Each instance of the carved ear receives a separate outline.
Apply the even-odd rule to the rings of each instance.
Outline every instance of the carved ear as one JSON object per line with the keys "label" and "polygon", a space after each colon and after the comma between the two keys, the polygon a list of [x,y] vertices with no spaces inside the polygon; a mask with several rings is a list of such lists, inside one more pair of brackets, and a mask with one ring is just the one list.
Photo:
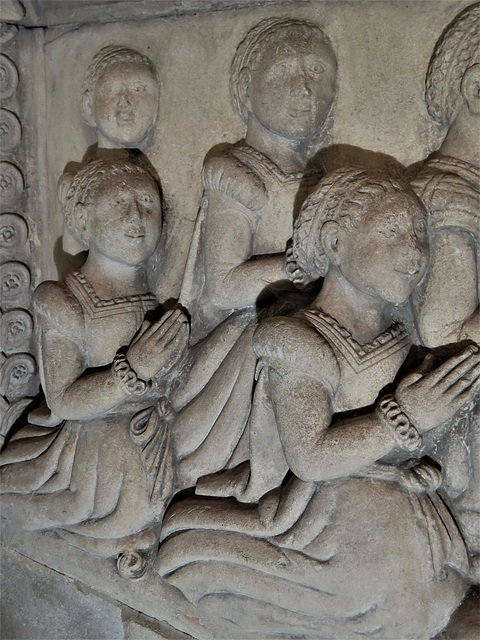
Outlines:
{"label": "carved ear", "polygon": [[241,71],[239,77],[239,91],[241,98],[242,102],[250,109],[250,92],[251,74],[249,69],[244,67]]}
{"label": "carved ear", "polygon": [[88,248],[89,242],[89,218],[86,205],[78,203],[75,207],[73,213],[73,228],[77,237],[77,239],[81,241],[84,246]]}
{"label": "carved ear", "polygon": [[96,127],[96,123],[94,118],[93,109],[93,98],[91,92],[87,90],[83,93],[82,98],[82,110],[83,116],[87,124],[92,127]]}
{"label": "carved ear", "polygon": [[320,236],[320,240],[325,254],[332,265],[338,265],[340,261],[339,255],[339,251],[342,239],[342,230],[337,222],[331,220],[324,223],[321,229]]}
{"label": "carved ear", "polygon": [[480,64],[477,63],[466,70],[462,79],[461,88],[462,94],[470,112],[473,114],[480,115]]}

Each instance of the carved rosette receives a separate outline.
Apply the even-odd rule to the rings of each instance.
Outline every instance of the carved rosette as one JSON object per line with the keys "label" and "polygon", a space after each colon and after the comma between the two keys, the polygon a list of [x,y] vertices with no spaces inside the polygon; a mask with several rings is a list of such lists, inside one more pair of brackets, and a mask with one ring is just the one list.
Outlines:
{"label": "carved rosette", "polygon": [[14,150],[20,142],[22,133],[20,121],[14,113],[6,109],[0,109],[0,148],[6,151]]}
{"label": "carved rosette", "polygon": [[2,346],[3,352],[8,355],[21,351],[28,350],[33,329],[33,319],[29,312],[23,309],[11,309],[4,313],[0,319],[0,339]]}
{"label": "carved rosette", "polygon": [[0,111],[0,249],[2,260],[0,267],[0,433],[0,449],[6,435],[31,401],[31,396],[36,394],[38,389],[37,367],[34,355],[30,351],[32,347],[33,320],[30,311],[32,290],[29,263],[29,223],[25,218],[25,201],[26,197],[23,165],[25,153],[22,143],[22,125],[18,113],[19,107],[17,89],[21,80],[16,62],[18,26],[2,23],[0,27],[0,96],[2,104]]}
{"label": "carved rosette", "polygon": [[4,100],[12,97],[18,87],[19,77],[17,69],[14,63],[10,58],[3,54],[0,54],[0,97]]}
{"label": "carved rosette", "polygon": [[0,215],[0,249],[3,255],[12,253],[22,248],[26,243],[28,236],[28,227],[26,221],[18,214],[5,213]]}

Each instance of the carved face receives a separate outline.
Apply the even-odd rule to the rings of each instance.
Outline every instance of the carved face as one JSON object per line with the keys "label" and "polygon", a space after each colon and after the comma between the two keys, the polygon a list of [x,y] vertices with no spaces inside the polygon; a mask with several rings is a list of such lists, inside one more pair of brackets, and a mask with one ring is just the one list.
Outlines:
{"label": "carved face", "polygon": [[251,112],[266,129],[288,139],[307,139],[320,129],[330,109],[334,97],[335,87],[336,63],[333,54],[328,46],[312,37],[305,40],[303,32],[295,40],[295,30],[291,30],[278,42],[271,43],[260,55],[258,65],[251,78],[248,92]]}
{"label": "carved face", "polygon": [[391,303],[401,303],[405,301],[424,275],[428,256],[426,213],[421,203],[412,196],[402,193],[388,193],[380,199],[372,200],[372,204],[359,220],[358,225],[347,231],[343,230],[339,238],[338,255],[340,271],[349,282],[362,291]]}
{"label": "carved face", "polygon": [[116,176],[100,185],[93,198],[93,202],[87,205],[86,227],[85,234],[90,251],[94,251],[114,261],[128,265],[139,265],[152,255],[160,239],[162,218],[160,196],[153,181],[144,176],[124,174]]}
{"label": "carved face", "polygon": [[119,62],[108,67],[98,79],[95,88],[90,107],[92,117],[98,129],[99,134],[114,146],[131,148],[138,147],[147,136],[155,123],[158,105],[158,83],[148,66],[137,62]]}

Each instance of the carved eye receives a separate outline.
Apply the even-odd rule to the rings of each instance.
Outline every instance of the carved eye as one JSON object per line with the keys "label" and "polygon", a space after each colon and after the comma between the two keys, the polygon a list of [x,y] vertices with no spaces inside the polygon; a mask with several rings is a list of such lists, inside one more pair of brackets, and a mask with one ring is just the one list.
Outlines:
{"label": "carved eye", "polygon": [[144,84],[138,84],[134,86],[134,91],[139,92],[145,92],[146,88],[146,85]]}
{"label": "carved eye", "polygon": [[311,67],[311,71],[316,74],[320,74],[324,72],[325,69],[324,68],[321,64],[317,63],[314,63]]}

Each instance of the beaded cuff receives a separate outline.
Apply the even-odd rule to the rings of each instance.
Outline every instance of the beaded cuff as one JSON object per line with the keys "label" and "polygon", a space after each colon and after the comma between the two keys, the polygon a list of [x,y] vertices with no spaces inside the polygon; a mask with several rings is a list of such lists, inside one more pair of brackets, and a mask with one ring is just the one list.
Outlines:
{"label": "beaded cuff", "polygon": [[403,448],[412,451],[418,449],[422,442],[422,437],[418,431],[400,407],[398,403],[393,395],[386,395],[380,401],[376,411],[383,423],[387,425],[393,434],[399,445]]}
{"label": "beaded cuff", "polygon": [[140,396],[144,395],[152,385],[138,378],[137,375],[128,362],[125,354],[121,351],[118,351],[115,357],[112,366],[112,372],[115,379],[120,383],[123,388],[129,395]]}

